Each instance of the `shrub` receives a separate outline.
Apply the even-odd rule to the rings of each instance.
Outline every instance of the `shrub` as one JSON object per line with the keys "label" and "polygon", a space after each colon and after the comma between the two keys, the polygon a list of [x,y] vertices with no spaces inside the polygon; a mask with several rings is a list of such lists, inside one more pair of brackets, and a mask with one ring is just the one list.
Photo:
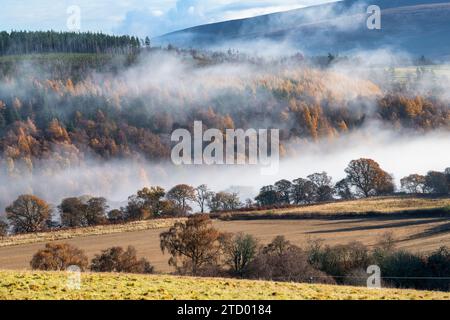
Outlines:
{"label": "shrub", "polygon": [[291,244],[282,237],[276,237],[268,246],[264,247],[250,264],[245,274],[248,278],[278,281],[310,282],[329,283],[335,283],[333,279],[322,272],[314,268],[308,261],[308,255],[301,249]]}
{"label": "shrub", "polygon": [[449,277],[450,273],[450,250],[446,247],[441,247],[429,255],[427,261],[427,266],[429,271],[431,275],[435,279],[430,280],[429,287],[431,289],[435,289],[448,291],[450,288],[449,280],[441,279],[436,278]]}
{"label": "shrub", "polygon": [[371,256],[367,247],[358,242],[353,242],[345,245],[328,246],[322,247],[321,245],[317,245],[309,249],[309,261],[318,269],[335,278],[337,282],[342,282],[345,276],[356,270],[365,270],[371,264],[372,260]]}
{"label": "shrub", "polygon": [[393,286],[401,288],[417,288],[415,289],[427,288],[428,285],[427,280],[421,278],[430,276],[426,264],[426,259],[418,255],[404,251],[396,251],[386,256],[380,261],[377,262],[381,269],[382,277],[388,278],[386,281]]}
{"label": "shrub", "polygon": [[83,251],[71,245],[65,243],[63,244],[55,244],[47,243],[44,249],[38,251],[33,257],[30,263],[32,269],[35,270],[60,271],[67,270],[68,266],[76,265],[83,271],[87,268],[88,264],[88,259]]}
{"label": "shrub", "polygon": [[101,254],[96,255],[92,261],[90,269],[96,272],[113,272],[136,273],[153,273],[154,269],[152,265],[144,258],[138,260],[135,248],[130,246],[125,250],[121,247],[114,247],[103,250]]}
{"label": "shrub", "polygon": [[251,235],[247,234],[239,233],[232,236],[225,236],[221,238],[222,251],[223,251],[225,262],[231,269],[232,274],[242,276],[255,256],[257,252],[258,244],[257,240]]}

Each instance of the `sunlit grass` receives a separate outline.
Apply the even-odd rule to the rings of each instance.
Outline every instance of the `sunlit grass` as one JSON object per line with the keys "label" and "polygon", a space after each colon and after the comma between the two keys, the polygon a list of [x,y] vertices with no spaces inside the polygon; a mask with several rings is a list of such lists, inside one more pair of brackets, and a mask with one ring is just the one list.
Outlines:
{"label": "sunlit grass", "polygon": [[446,208],[450,207],[450,198],[441,198],[437,199],[425,198],[393,197],[384,197],[382,198],[372,198],[349,201],[337,202],[313,205],[308,205],[290,208],[264,210],[253,212],[241,212],[239,213],[258,214],[271,214],[276,215],[291,214],[306,215],[310,214],[319,215],[336,215],[336,216],[348,214],[384,213],[387,214],[392,213],[409,212],[423,210],[438,209],[447,210]]}
{"label": "sunlit grass", "polygon": [[200,278],[159,275],[103,274],[87,273],[81,274],[81,285],[80,290],[71,290],[68,286],[68,274],[61,272],[28,272],[0,271],[0,299],[114,299],[118,300],[131,299],[160,299],[169,300],[176,299],[199,300],[242,299],[258,300],[265,299],[293,299],[300,300],[311,299],[332,300],[367,299],[395,300],[404,299],[450,299],[450,293],[425,291],[390,289],[372,289],[344,286],[338,286],[261,281],[239,280],[216,278]]}

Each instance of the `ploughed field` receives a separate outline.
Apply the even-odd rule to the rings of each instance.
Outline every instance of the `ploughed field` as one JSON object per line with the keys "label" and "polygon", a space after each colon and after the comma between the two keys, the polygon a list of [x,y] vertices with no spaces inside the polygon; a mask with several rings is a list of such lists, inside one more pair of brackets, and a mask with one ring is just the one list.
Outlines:
{"label": "ploughed field", "polygon": [[[253,234],[263,243],[269,243],[276,235],[283,235],[294,244],[301,246],[306,246],[309,239],[323,239],[326,244],[343,244],[353,241],[359,241],[367,245],[374,245],[385,232],[392,232],[394,237],[397,241],[397,247],[412,251],[427,252],[444,245],[450,246],[450,220],[445,208],[442,215],[431,214],[427,217],[427,211],[420,215],[412,214],[384,214],[380,216],[343,217],[326,215],[321,218],[295,219],[266,219],[221,221],[215,219],[213,223],[220,231],[231,232],[243,232]],[[168,228],[171,223],[165,222],[156,225],[144,222],[144,226],[140,224],[130,229],[129,225],[114,226],[113,230],[90,232],[82,232],[74,236],[54,237],[33,235],[21,237],[18,245],[14,243],[14,238],[0,241],[0,269],[29,269],[29,262],[33,254],[40,249],[49,241],[66,242],[76,246],[84,250],[90,258],[104,249],[114,246],[125,246],[132,245],[137,249],[138,255],[146,257],[155,267],[156,271],[163,272],[170,272],[174,270],[167,263],[169,256],[161,253],[159,242],[159,234]],[[64,231],[66,236],[71,231]],[[315,208],[322,210],[321,205]],[[440,207],[443,200],[439,200]]]}
{"label": "ploughed field", "polygon": [[439,292],[393,289],[372,289],[353,287],[324,285],[241,280],[214,278],[203,278],[181,277],[162,275],[146,275],[83,273],[79,281],[80,289],[76,290],[67,285],[72,283],[67,273],[59,272],[34,272],[12,271],[0,271],[0,299],[127,299],[186,299],[191,300],[246,299],[255,300],[278,299],[334,299],[384,299],[416,299],[420,300],[431,299],[450,299],[450,292]]}

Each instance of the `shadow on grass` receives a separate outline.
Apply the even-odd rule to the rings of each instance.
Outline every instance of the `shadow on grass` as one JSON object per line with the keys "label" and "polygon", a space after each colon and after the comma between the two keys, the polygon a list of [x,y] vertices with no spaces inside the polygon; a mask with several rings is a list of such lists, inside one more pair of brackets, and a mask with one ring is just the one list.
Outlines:
{"label": "shadow on grass", "polygon": [[[412,226],[424,225],[426,224],[443,222],[449,220],[446,218],[429,218],[418,220],[411,220],[403,218],[397,218],[403,221],[367,226],[357,226],[345,228],[337,229],[322,230],[316,231],[306,232],[309,234],[334,233],[343,232],[362,231],[382,229],[397,228]],[[360,220],[355,223],[360,223],[367,222],[368,219],[364,220]],[[372,221],[376,220],[377,221],[381,221],[385,219],[370,219]],[[385,220],[393,220],[391,219],[387,219]]]}

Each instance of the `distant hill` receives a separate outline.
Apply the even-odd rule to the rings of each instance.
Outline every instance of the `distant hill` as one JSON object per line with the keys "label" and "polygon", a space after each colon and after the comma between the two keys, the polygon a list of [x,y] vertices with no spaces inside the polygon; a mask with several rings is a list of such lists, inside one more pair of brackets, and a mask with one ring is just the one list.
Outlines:
{"label": "distant hill", "polygon": [[[289,43],[293,47],[311,54],[321,54],[329,52],[337,53],[384,48],[388,48],[405,51],[413,55],[424,55],[432,57],[444,57],[450,55],[450,1],[428,0],[373,0],[369,1],[355,0],[347,0],[334,3],[315,6],[278,13],[199,26],[167,34],[154,39],[153,43],[163,45],[171,44],[181,47],[192,47],[211,48],[223,45],[238,48],[252,41],[266,40]],[[369,30],[366,25],[368,15],[366,11],[369,5],[378,5],[382,10],[382,30]]]}

